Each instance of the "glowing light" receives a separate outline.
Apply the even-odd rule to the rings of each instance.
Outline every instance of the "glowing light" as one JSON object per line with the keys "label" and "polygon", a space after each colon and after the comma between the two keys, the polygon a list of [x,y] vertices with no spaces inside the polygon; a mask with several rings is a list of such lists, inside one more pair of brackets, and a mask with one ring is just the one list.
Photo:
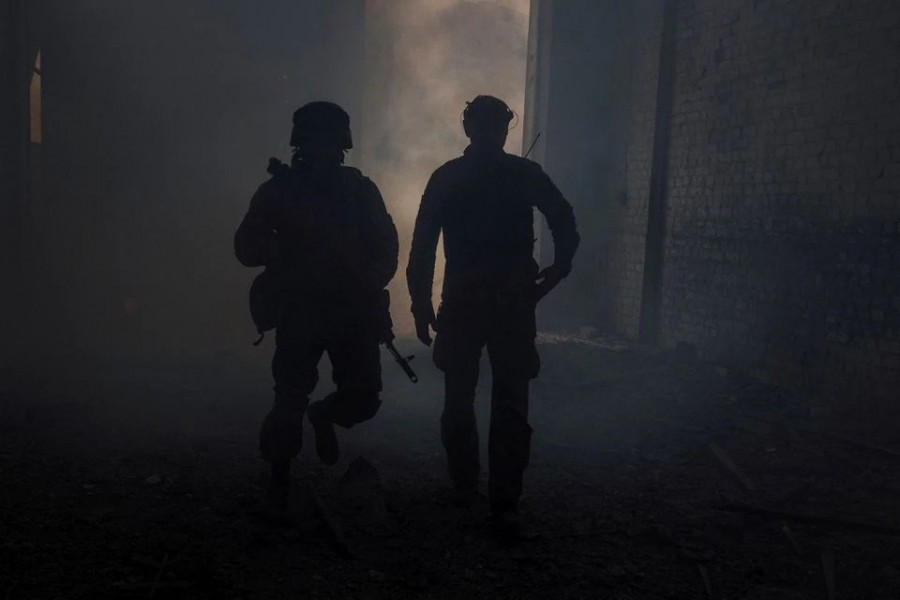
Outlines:
{"label": "glowing light", "polygon": [[[367,82],[362,148],[362,167],[380,187],[401,235],[401,265],[392,287],[394,323],[401,332],[412,332],[404,273],[418,204],[430,174],[441,164],[461,154],[467,143],[459,118],[466,102],[483,93],[504,99],[522,120],[524,109],[528,27],[531,0],[367,0],[366,9],[368,47]],[[522,146],[522,126],[511,129],[506,150],[517,154]],[[437,306],[442,282],[443,257],[440,252],[436,269],[434,299]]]}

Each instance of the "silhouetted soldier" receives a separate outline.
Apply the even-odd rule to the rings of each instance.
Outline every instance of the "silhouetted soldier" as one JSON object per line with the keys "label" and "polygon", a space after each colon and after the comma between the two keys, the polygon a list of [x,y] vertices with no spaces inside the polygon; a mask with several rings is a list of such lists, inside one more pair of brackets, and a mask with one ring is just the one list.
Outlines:
{"label": "silhouetted soldier", "polygon": [[323,463],[332,464],[338,460],[339,448],[333,424],[348,427],[374,417],[380,405],[381,375],[379,343],[384,333],[379,295],[396,272],[398,249],[397,233],[376,185],[357,170],[342,166],[346,149],[353,148],[348,114],[334,103],[313,101],[294,112],[291,138],[294,154],[290,168],[273,160],[269,167],[273,177],[259,187],[235,236],[235,254],[243,265],[267,267],[251,289],[251,309],[261,331],[276,326],[276,349],[272,367],[275,383],[275,404],[263,422],[259,442],[263,458],[272,464],[272,479],[267,499],[280,508],[286,504],[290,460],[302,450],[302,419],[318,379],[317,365],[324,351],[329,354],[336,391],[309,406],[309,418],[316,434],[316,450]]}
{"label": "silhouetted soldier", "polygon": [[[572,208],[542,169],[532,161],[503,152],[513,113],[503,101],[490,96],[479,96],[469,103],[462,116],[465,132],[472,142],[461,157],[448,162],[433,173],[424,193],[417,218],[407,272],[417,335],[424,344],[431,345],[430,326],[437,332],[433,356],[435,364],[445,373],[445,401],[440,430],[446,451],[449,473],[460,496],[476,495],[480,469],[478,439],[473,405],[482,348],[487,346],[493,376],[489,450],[489,497],[493,522],[506,532],[517,532],[516,506],[521,495],[523,472],[529,460],[531,429],[528,423],[528,382],[540,372],[536,343],[535,304],[568,274],[579,240]],[[545,215],[554,238],[555,261],[540,273],[533,256],[533,206]],[[431,300],[436,246],[442,231],[446,261],[441,308],[436,319]]]}

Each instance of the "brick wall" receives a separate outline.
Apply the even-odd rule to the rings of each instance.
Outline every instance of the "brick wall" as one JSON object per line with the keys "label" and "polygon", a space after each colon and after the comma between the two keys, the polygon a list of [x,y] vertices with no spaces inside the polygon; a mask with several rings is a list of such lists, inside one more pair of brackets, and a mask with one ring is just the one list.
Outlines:
{"label": "brick wall", "polygon": [[[890,0],[678,0],[675,91],[670,143],[661,325],[662,343],[693,342],[705,357],[751,367],[774,379],[813,390],[826,400],[825,409],[873,411],[896,399],[900,368],[900,3]],[[617,215],[617,239],[610,259],[616,261],[616,329],[634,336],[640,297],[643,233],[654,114],[659,24],[641,30],[645,42],[634,60],[635,103],[627,172],[627,203]]]}

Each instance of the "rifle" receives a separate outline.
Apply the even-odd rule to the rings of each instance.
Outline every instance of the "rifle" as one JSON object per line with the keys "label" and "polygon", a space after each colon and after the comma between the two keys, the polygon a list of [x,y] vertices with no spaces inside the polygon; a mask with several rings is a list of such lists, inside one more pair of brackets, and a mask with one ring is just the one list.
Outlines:
{"label": "rifle", "polygon": [[418,377],[411,367],[409,362],[414,359],[414,355],[403,357],[396,348],[393,343],[394,337],[392,329],[392,322],[389,309],[390,305],[390,298],[389,291],[385,289],[379,293],[378,320],[378,327],[380,334],[381,342],[389,352],[413,384],[418,382]]}
{"label": "rifle", "polygon": [[388,340],[388,341],[383,342],[385,347],[390,353],[394,359],[411,381],[413,383],[417,383],[418,379],[417,375],[412,369],[409,362],[414,359],[413,355],[405,357],[401,355],[395,347],[392,341]]}

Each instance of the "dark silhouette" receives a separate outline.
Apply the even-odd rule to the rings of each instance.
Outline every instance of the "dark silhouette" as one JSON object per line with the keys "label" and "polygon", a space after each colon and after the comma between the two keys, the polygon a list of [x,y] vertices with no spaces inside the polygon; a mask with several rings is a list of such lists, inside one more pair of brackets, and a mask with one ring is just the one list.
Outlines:
{"label": "dark silhouette", "polygon": [[318,380],[317,364],[325,351],[331,360],[336,391],[309,406],[309,418],[315,431],[317,452],[321,460],[329,465],[338,461],[339,449],[333,423],[347,428],[372,418],[380,407],[381,375],[379,344],[390,337],[390,320],[382,292],[397,269],[398,237],[377,186],[355,169],[342,166],[345,150],[352,148],[349,115],[338,106],[327,102],[311,102],[294,112],[291,142],[295,152],[290,167],[272,160],[269,171],[274,176],[259,187],[235,236],[235,252],[242,265],[267,267],[251,288],[251,310],[260,331],[276,327],[276,349],[272,368],[275,381],[275,404],[263,422],[259,442],[263,458],[272,464],[272,475],[267,497],[270,507],[286,507],[290,460],[302,450],[302,420]]}
{"label": "dark silhouette", "polygon": [[[529,380],[537,376],[540,365],[536,345],[535,304],[568,274],[579,240],[573,210],[549,177],[532,161],[503,152],[512,112],[504,102],[491,96],[478,96],[464,109],[463,124],[471,143],[461,157],[450,161],[434,172],[425,190],[417,218],[407,274],[417,335],[424,344],[431,345],[430,327],[437,331],[433,361],[445,374],[445,400],[440,429],[447,456],[449,473],[460,496],[476,495],[480,469],[477,431],[473,406],[482,347],[487,346],[493,375],[489,454],[489,497],[493,522],[505,531],[514,532],[517,528],[516,509],[522,489],[522,477],[529,458],[531,429],[528,423]],[[533,257],[533,206],[545,214],[554,238],[555,263],[541,271]],[[446,265],[441,308],[436,318],[431,300],[436,246],[443,231]]]}

